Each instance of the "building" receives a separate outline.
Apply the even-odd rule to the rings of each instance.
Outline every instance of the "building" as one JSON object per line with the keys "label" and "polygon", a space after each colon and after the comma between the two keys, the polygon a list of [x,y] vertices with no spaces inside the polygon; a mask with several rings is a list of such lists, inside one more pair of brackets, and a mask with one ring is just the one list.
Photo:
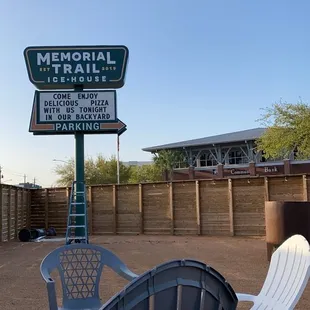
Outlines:
{"label": "building", "polygon": [[177,164],[173,175],[174,179],[216,178],[239,176],[249,176],[283,174],[293,174],[310,172],[310,161],[294,161],[295,155],[293,149],[289,159],[268,160],[264,157],[264,153],[257,150],[255,141],[266,131],[266,128],[255,128],[246,130],[179,142],[156,146],[144,148],[143,151],[154,153],[164,150],[175,150],[182,151],[186,158],[185,162]]}
{"label": "building", "polygon": [[122,162],[123,165],[128,166],[140,166],[149,165],[153,163],[153,161],[130,161],[126,162]]}
{"label": "building", "polygon": [[42,188],[42,186],[35,184],[27,182],[28,183],[20,183],[17,185],[16,186],[25,188],[30,189],[38,189]]}

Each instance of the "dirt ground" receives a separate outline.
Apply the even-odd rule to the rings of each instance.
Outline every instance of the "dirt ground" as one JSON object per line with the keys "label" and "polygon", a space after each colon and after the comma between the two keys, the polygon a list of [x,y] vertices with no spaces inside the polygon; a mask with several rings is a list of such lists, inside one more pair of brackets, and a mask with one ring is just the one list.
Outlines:
{"label": "dirt ground", "polygon": [[[91,238],[91,242],[102,246],[112,251],[120,257],[134,273],[141,273],[165,261],[180,258],[192,258],[201,260],[218,270],[228,281],[237,292],[243,292],[257,294],[259,291],[267,273],[268,265],[266,258],[265,242],[261,239],[218,237],[145,236],[98,236]],[[17,242],[0,243],[0,310],[26,309],[37,310],[48,309],[46,288],[40,274],[39,267],[41,260],[51,251],[64,243],[23,243]],[[120,290],[127,282],[106,269],[102,277],[101,296],[104,301]],[[309,283],[296,309],[304,310],[310,308],[310,285]],[[237,309],[250,309],[251,304],[242,304]]]}

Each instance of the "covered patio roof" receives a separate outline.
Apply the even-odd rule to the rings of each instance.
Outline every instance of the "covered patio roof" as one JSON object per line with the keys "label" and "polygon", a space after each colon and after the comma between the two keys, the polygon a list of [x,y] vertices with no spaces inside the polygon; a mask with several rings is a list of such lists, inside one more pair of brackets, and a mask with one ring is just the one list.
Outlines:
{"label": "covered patio roof", "polygon": [[222,134],[218,135],[201,138],[172,143],[144,148],[142,150],[147,152],[151,152],[153,153],[161,150],[174,149],[179,149],[191,147],[214,145],[227,144],[234,143],[238,142],[251,141],[255,140],[262,136],[262,135],[266,130],[266,128],[255,128],[251,129]]}

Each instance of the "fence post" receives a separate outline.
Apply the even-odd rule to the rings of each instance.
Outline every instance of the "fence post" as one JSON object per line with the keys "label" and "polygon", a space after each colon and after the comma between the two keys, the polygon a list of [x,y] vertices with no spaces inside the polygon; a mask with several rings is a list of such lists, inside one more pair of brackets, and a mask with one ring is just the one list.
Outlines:
{"label": "fence post", "polygon": [[89,227],[89,234],[92,235],[93,231],[93,217],[92,200],[92,188],[90,185],[88,188],[88,211]]}
{"label": "fence post", "polygon": [[233,236],[234,236],[234,209],[233,192],[233,184],[232,179],[228,179],[228,188],[229,206],[229,213],[230,231],[230,235]]}
{"label": "fence post", "polygon": [[18,196],[19,189],[17,186],[15,189],[15,206],[14,210],[15,216],[15,221],[14,234],[14,238],[17,239],[18,233],[18,205],[19,201]]}
{"label": "fence post", "polygon": [[174,214],[173,197],[173,184],[174,183],[170,182],[169,191],[169,206],[170,210],[171,224],[171,234],[174,235]]}
{"label": "fence post", "polygon": [[69,215],[70,199],[70,188],[68,187],[66,187],[66,196],[67,212],[67,219]]}
{"label": "fence post", "polygon": [[269,182],[268,177],[265,177],[264,180],[264,189],[265,197],[265,201],[269,201],[270,199],[269,186]]}
{"label": "fence post", "polygon": [[113,213],[113,233],[116,234],[117,234],[117,200],[116,185],[113,185],[113,195],[112,199]]}
{"label": "fence post", "polygon": [[8,241],[12,240],[11,239],[11,186],[9,186],[8,189],[8,202],[7,219],[8,235]]}
{"label": "fence post", "polygon": [[[67,226],[69,216],[70,200],[70,187],[66,186],[66,200],[67,216],[65,222]],[[68,229],[66,225],[65,232],[66,235],[66,230]]]}
{"label": "fence post", "polygon": [[45,229],[48,229],[48,196],[49,192],[47,187],[45,190]]}
{"label": "fence post", "polygon": [[197,234],[200,235],[201,235],[201,222],[200,205],[200,183],[197,179],[196,184],[196,210],[197,228]]}
{"label": "fence post", "polygon": [[25,214],[24,209],[24,187],[22,187],[21,194],[21,228],[24,228],[24,212]]}
{"label": "fence post", "polygon": [[4,241],[3,240],[3,192],[2,188],[3,190],[2,184],[0,184],[0,242]]}
{"label": "fence post", "polygon": [[144,232],[144,222],[143,205],[143,185],[141,184],[139,184],[139,205],[140,221],[140,234],[143,234]]}
{"label": "fence post", "polygon": [[27,224],[26,222],[26,227],[29,228],[31,227],[31,190],[29,189],[27,189],[27,201],[26,216]]}
{"label": "fence post", "polygon": [[308,190],[307,179],[307,175],[303,175],[302,177],[303,181],[303,197],[304,201],[308,201]]}

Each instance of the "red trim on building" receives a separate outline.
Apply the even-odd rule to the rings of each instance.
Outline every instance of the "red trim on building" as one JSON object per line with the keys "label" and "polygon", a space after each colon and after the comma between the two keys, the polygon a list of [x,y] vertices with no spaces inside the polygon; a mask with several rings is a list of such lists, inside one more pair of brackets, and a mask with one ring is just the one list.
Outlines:
{"label": "red trim on building", "polygon": [[[239,177],[260,176],[283,175],[306,174],[310,174],[310,161],[295,161],[285,160],[281,162],[271,162],[255,164],[256,163],[251,163],[247,165],[243,165],[229,166],[218,165],[217,167],[203,168],[190,168],[178,169],[174,170],[173,176],[173,180],[205,179],[228,178]],[[164,180],[168,181],[167,176]]]}

